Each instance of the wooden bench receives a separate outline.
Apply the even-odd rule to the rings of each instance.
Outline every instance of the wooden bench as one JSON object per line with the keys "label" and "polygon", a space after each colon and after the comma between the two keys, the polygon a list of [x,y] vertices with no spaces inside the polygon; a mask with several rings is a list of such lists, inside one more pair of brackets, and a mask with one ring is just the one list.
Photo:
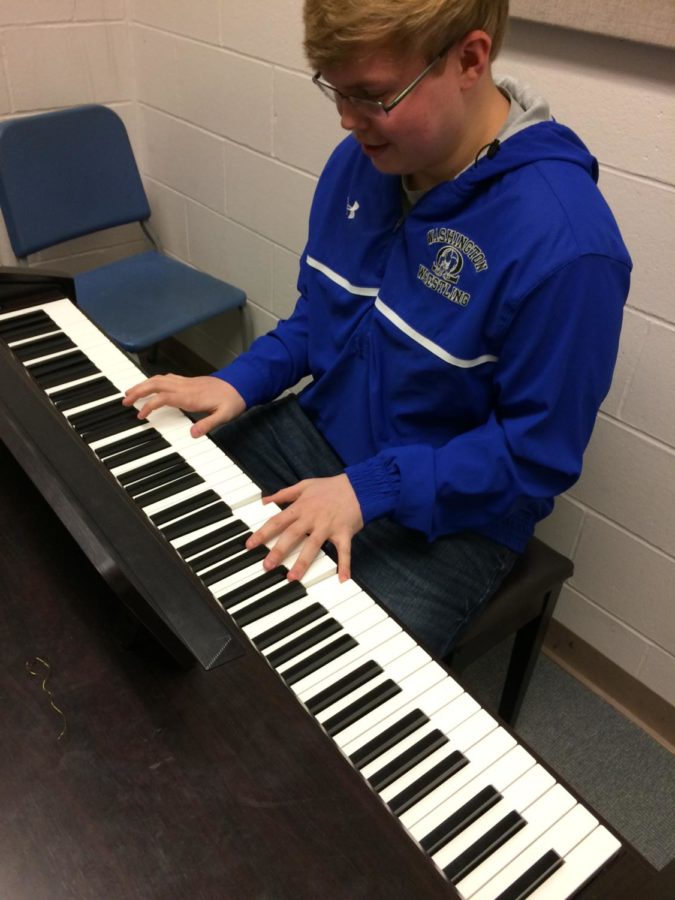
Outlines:
{"label": "wooden bench", "polygon": [[513,726],[516,721],[538,654],[563,583],[572,575],[574,568],[572,561],[534,537],[487,607],[463,632],[453,650],[445,659],[445,663],[455,672],[460,673],[469,664],[515,633],[515,637],[498,709],[499,714],[504,721]]}

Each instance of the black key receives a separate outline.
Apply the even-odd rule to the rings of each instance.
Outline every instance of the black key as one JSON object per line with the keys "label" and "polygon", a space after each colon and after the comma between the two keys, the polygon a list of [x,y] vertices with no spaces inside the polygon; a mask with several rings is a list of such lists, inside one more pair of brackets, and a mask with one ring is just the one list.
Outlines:
{"label": "black key", "polygon": [[214,530],[184,545],[177,549],[178,554],[185,560],[190,559],[196,555],[229,539],[248,530],[248,526],[240,520],[236,519],[231,522],[225,524],[220,528]]}
{"label": "black key", "polygon": [[283,565],[271,570],[263,573],[250,581],[240,585],[218,598],[219,602],[224,609],[228,609],[265,590],[286,579],[289,570]]}
{"label": "black key", "polygon": [[[255,601],[232,615],[236,622],[241,628],[306,596],[306,590],[300,581],[293,581],[285,584]],[[264,649],[276,640],[265,641],[269,631],[263,633],[256,638],[254,642],[260,650]]]}
{"label": "black key", "polygon": [[105,423],[84,433],[80,433],[82,438],[86,443],[90,444],[107,437],[111,437],[139,427],[142,423],[139,422],[134,413],[127,410],[128,416],[123,414],[108,423]]}
{"label": "black key", "polygon": [[443,745],[449,743],[447,738],[439,729],[434,729],[375,773],[368,779],[373,789],[379,792],[383,790]]}
{"label": "black key", "polygon": [[182,456],[175,452],[171,452],[159,458],[146,463],[143,463],[117,476],[118,481],[124,486],[131,485],[135,483],[175,469],[177,467],[187,467],[192,470]]}
{"label": "black key", "polygon": [[36,311],[31,313],[18,315],[5,320],[0,321],[0,336],[8,343],[19,340],[58,330],[58,327],[51,318],[42,311]]}
{"label": "black key", "polygon": [[101,421],[105,421],[109,415],[122,413],[135,415],[136,410],[122,405],[121,398],[115,397],[105,402],[97,405],[89,409],[72,414],[66,412],[66,417],[72,426],[77,430],[85,429],[91,424],[96,424]]}
{"label": "black key", "polygon": [[172,540],[195,531],[210,524],[229,519],[232,514],[231,508],[223,502],[219,501],[198,510],[162,528],[162,532],[168,540]]}
{"label": "black key", "polygon": [[526,822],[518,812],[512,811],[482,836],[472,845],[444,868],[444,874],[454,885],[469,874],[489,856],[502,846],[515,834],[525,826]]}
{"label": "black key", "polygon": [[436,852],[496,804],[502,800],[502,795],[492,786],[487,786],[423,838],[420,843],[424,850],[430,855]]}
{"label": "black key", "polygon": [[387,679],[375,688],[352,703],[323,723],[323,727],[332,738],[341,731],[376,708],[389,699],[402,691],[401,687],[391,679]]}
{"label": "black key", "polygon": [[[135,445],[124,451],[112,455],[106,450],[110,445],[105,445],[99,449],[104,455],[103,463],[107,469],[111,470],[147,456],[163,449],[167,449],[170,445],[166,440],[159,435],[148,440],[136,441]],[[139,436],[138,434],[131,436],[130,440]],[[122,443],[122,441],[113,443]]]}
{"label": "black key", "polygon": [[[263,650],[280,640],[292,634],[301,628],[327,615],[327,610],[320,604],[314,603],[284,620],[280,623],[266,631],[254,639],[253,643],[259,650]],[[235,615],[235,621],[239,624],[239,616]],[[299,584],[299,582],[291,582],[288,584]],[[246,613],[245,609],[242,614]]]}
{"label": "black key", "polygon": [[289,668],[281,676],[286,684],[290,686],[351,649],[358,646],[357,642],[351,635],[343,634],[330,644]]}
{"label": "black key", "polygon": [[319,713],[374,678],[383,673],[381,666],[374,661],[370,660],[321,691],[305,702],[308,711],[314,715]]}
{"label": "black key", "polygon": [[29,373],[40,386],[45,389],[67,383],[90,375],[99,374],[100,370],[83,354],[77,350],[71,353],[67,353],[57,359],[28,365],[27,369]]}
{"label": "black key", "polygon": [[269,552],[268,548],[263,545],[244,552],[225,563],[212,569],[200,576],[201,580],[208,586],[209,586],[247,568],[257,562],[261,561]]}
{"label": "black key", "polygon": [[175,506],[166,509],[151,516],[150,520],[158,527],[182,516],[220,500],[219,494],[210,489],[208,489],[203,492],[180,502]]}
{"label": "black key", "polygon": [[44,375],[51,374],[58,372],[65,372],[81,363],[91,363],[88,357],[78,349],[74,349],[53,359],[45,360],[41,362],[29,363],[27,367],[29,371],[34,377],[39,378]]}
{"label": "black key", "polygon": [[496,898],[496,900],[523,900],[530,895],[556,871],[564,864],[564,860],[553,850],[549,850],[511,885]]}
{"label": "black key", "polygon": [[365,744],[350,756],[350,761],[359,769],[364,767],[383,753],[394,746],[423,725],[431,720],[418,708],[409,713]]}
{"label": "black key", "polygon": [[[245,531],[212,549],[196,557],[192,558],[188,564],[193,571],[198,574],[216,563],[224,561],[245,550],[245,542],[252,533],[249,531]],[[221,580],[222,575],[215,580]]]}
{"label": "black key", "polygon": [[275,668],[289,661],[314,646],[321,641],[342,630],[340,623],[331,618],[309,630],[296,638],[291,640],[267,656],[268,662]]}
{"label": "black key", "polygon": [[106,404],[68,418],[74,429],[82,436],[109,426],[114,427],[118,424],[134,423],[134,427],[139,427],[140,423],[129,409],[122,406],[116,400],[114,407]]}
{"label": "black key", "polygon": [[126,492],[134,499],[152,490],[157,489],[172,483],[180,478],[195,474],[193,469],[186,462],[182,461],[168,466],[163,470],[154,475],[138,480],[132,482],[123,486]]}
{"label": "black key", "polygon": [[20,360],[25,362],[34,359],[77,347],[74,343],[67,335],[62,332],[58,332],[48,336],[35,338],[29,342],[13,348],[14,355]]}
{"label": "black key", "polygon": [[55,391],[49,395],[49,399],[61,412],[87,403],[121,393],[105,376],[102,375],[87,382],[68,388]]}
{"label": "black key", "polygon": [[400,816],[439,785],[447,780],[468,764],[467,758],[458,751],[455,751],[442,760],[391,800],[388,805],[391,810],[395,815]]}
{"label": "black key", "polygon": [[193,472],[171,481],[164,485],[148,491],[139,496],[134,498],[137,505],[143,508],[161,500],[163,500],[188,488],[204,483],[203,479],[197,473]]}
{"label": "black key", "polygon": [[[136,448],[157,440],[163,440],[160,434],[153,428],[149,427],[116,441],[110,442],[94,450],[95,454],[102,460],[106,460],[113,457],[118,454],[127,450]],[[116,464],[112,459],[108,465],[113,468]]]}

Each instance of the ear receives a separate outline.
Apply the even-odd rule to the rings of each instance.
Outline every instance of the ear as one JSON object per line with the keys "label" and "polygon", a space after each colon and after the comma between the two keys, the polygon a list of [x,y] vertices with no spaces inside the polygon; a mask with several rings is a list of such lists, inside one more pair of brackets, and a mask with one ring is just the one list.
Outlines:
{"label": "ear", "polygon": [[457,45],[457,56],[460,66],[460,84],[463,89],[468,89],[474,86],[490,70],[490,54],[492,43],[491,37],[485,32],[481,30],[472,30]]}

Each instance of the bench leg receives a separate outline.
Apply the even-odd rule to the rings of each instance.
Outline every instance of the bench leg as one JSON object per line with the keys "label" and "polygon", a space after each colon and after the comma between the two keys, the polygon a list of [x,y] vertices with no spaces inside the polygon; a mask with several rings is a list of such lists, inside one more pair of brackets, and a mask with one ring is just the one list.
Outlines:
{"label": "bench leg", "polygon": [[511,726],[514,727],[550,620],[563,584],[557,584],[544,595],[541,614],[521,627],[516,634],[498,710],[500,717]]}

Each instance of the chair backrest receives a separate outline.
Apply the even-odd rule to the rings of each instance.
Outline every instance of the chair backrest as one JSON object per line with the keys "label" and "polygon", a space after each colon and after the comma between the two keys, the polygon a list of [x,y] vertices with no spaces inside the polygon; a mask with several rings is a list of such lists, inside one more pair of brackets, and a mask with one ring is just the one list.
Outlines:
{"label": "chair backrest", "polygon": [[0,203],[13,251],[19,258],[61,242],[110,227],[148,219],[150,209],[124,124],[115,112],[102,105],[88,105],[0,121]]}

